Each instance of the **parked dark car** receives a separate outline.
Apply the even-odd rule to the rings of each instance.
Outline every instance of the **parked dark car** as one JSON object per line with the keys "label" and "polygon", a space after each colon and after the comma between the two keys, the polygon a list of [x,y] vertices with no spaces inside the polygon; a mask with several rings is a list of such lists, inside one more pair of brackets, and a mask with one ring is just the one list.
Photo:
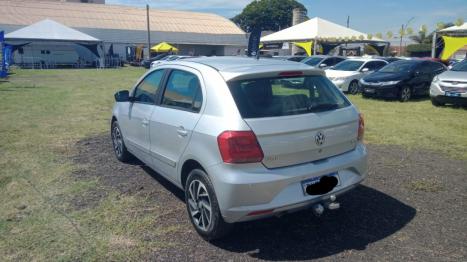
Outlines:
{"label": "parked dark car", "polygon": [[324,69],[326,69],[337,64],[338,63],[343,61],[347,59],[343,57],[334,56],[320,55],[313,55],[315,56],[306,57],[305,59],[301,60],[301,62],[313,67]]}
{"label": "parked dark car", "polygon": [[432,81],[435,76],[447,70],[446,67],[441,63],[425,60],[401,60],[389,64],[378,71],[366,76],[359,81],[360,87],[363,97],[374,97],[397,98],[402,102],[404,102],[415,96],[427,96],[429,93],[429,89]]}
{"label": "parked dark car", "polygon": [[381,57],[381,59],[387,61],[389,63],[390,63],[402,60],[402,59],[395,57]]}
{"label": "parked dark car", "polygon": [[142,66],[148,69],[149,69],[152,62],[159,60],[169,55],[169,53],[164,53],[157,55],[148,59],[144,59],[141,63]]}
{"label": "parked dark car", "polygon": [[296,55],[294,56],[274,56],[271,58],[275,59],[291,61],[295,62],[299,62],[303,60],[305,58],[309,56]]}

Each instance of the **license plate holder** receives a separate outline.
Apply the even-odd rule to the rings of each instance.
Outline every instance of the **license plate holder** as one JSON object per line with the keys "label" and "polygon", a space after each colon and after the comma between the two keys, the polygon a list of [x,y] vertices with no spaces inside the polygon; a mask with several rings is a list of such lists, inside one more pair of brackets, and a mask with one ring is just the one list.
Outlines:
{"label": "license plate holder", "polygon": [[447,91],[446,93],[445,91],[445,96],[452,97],[460,97],[461,95],[461,93],[457,92],[451,92]]}
{"label": "license plate holder", "polygon": [[309,195],[306,191],[307,187],[311,185],[313,185],[320,182],[320,179],[325,176],[332,176],[337,178],[337,183],[336,187],[340,186],[340,178],[338,172],[334,172],[332,173],[320,176],[315,177],[301,181],[302,189],[304,195],[309,196]]}

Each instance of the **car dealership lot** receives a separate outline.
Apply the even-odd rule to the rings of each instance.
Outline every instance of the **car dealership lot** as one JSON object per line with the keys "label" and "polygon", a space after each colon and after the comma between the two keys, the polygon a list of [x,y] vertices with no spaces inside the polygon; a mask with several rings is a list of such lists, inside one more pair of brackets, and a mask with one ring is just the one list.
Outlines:
{"label": "car dealership lot", "polygon": [[457,261],[465,259],[466,226],[467,150],[466,121],[467,111],[462,108],[444,107],[434,108],[428,99],[403,103],[349,96],[365,115],[366,125],[366,138],[370,152],[370,174],[364,184],[341,201],[342,208],[325,214],[319,218],[313,217],[310,212],[302,212],[277,219],[241,224],[231,238],[211,244],[201,240],[188,222],[181,192],[153,172],[136,162],[131,165],[118,164],[111,151],[108,123],[114,91],[130,87],[144,71],[140,69],[127,68],[120,70],[78,70],[18,71],[5,83],[0,83],[0,93],[4,99],[0,106],[0,190],[0,255],[10,260],[47,260],[60,258],[66,260],[112,259],[121,260],[132,258],[171,260],[243,259],[302,260],[319,258],[325,260],[391,260],[395,257],[408,260]]}

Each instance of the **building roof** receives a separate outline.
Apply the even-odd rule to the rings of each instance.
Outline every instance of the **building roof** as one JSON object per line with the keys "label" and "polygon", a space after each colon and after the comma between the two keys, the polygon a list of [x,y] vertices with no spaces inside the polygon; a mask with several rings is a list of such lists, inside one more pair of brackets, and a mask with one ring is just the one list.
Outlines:
{"label": "building roof", "polygon": [[384,42],[383,40],[373,37],[372,39],[368,39],[367,34],[342,26],[318,17],[309,20],[261,38],[261,42],[274,42],[297,41],[320,39],[328,39],[335,38],[336,40],[346,38],[350,39],[353,37],[358,39],[363,35],[363,41]]}
{"label": "building roof", "polygon": [[81,32],[63,25],[54,21],[49,19],[43,20],[5,35],[5,39],[32,40],[62,41],[70,41],[77,42],[75,41],[90,42],[96,42],[101,41],[98,39]]}
{"label": "building roof", "polygon": [[[0,24],[26,26],[35,23],[44,19],[51,19],[69,27],[80,28],[115,29],[128,30],[146,30],[146,10],[141,8],[113,5],[101,5],[77,3],[23,0],[0,0]],[[183,11],[165,10],[150,9],[150,27],[151,31],[167,32],[194,33],[221,35],[231,34],[236,35],[244,35],[245,33],[231,21],[221,16],[214,14]]]}

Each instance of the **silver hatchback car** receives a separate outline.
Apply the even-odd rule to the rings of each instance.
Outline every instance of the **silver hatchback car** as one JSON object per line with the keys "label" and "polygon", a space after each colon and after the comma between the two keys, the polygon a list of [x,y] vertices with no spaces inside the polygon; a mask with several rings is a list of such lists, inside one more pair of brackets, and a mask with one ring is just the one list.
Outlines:
{"label": "silver hatchback car", "polygon": [[206,239],[211,240],[224,236],[235,222],[245,221],[283,214],[309,207],[318,215],[325,209],[335,209],[339,207],[336,197],[358,185],[367,176],[367,151],[362,141],[364,130],[364,122],[358,111],[350,102],[325,76],[323,71],[303,64],[278,60],[229,57],[187,59],[161,65],[147,72],[137,83],[131,91],[116,92],[111,125],[111,134],[116,156],[120,161],[127,161],[134,156],[185,191],[187,210],[192,223],[199,234]]}

